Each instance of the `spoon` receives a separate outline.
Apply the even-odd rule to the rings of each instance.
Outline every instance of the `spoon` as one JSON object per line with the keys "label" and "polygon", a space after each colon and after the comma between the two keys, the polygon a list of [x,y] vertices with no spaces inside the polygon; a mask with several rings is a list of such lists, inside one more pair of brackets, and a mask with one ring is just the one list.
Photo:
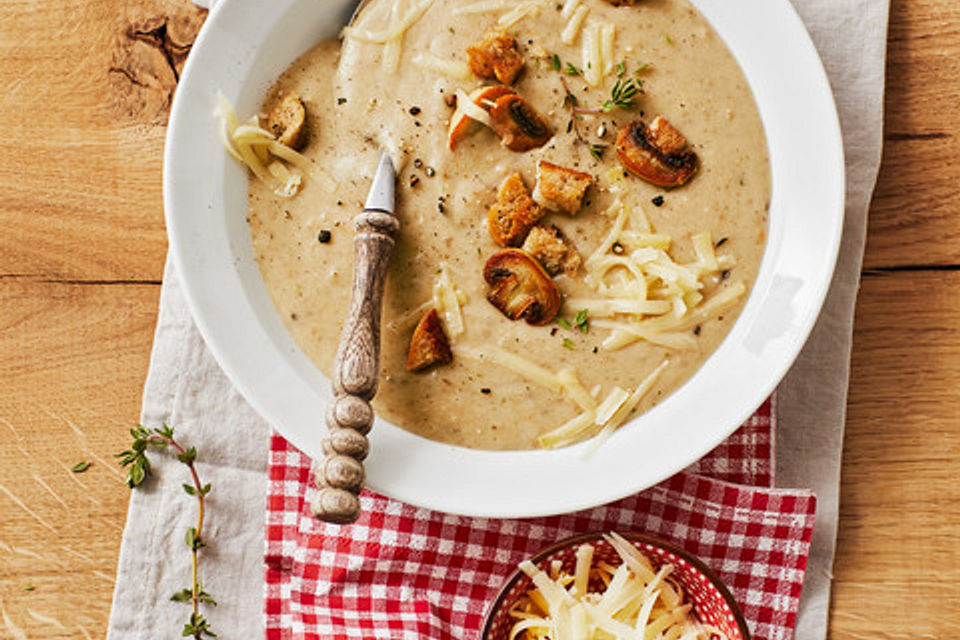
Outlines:
{"label": "spoon", "polygon": [[366,435],[373,425],[374,413],[370,403],[376,392],[379,378],[380,326],[383,294],[387,267],[399,229],[399,222],[394,215],[396,171],[388,154],[382,152],[363,211],[355,218],[354,269],[350,309],[344,325],[333,370],[332,383],[334,397],[326,417],[328,435],[323,444],[325,459],[314,468],[318,488],[311,501],[312,515],[326,522],[341,524],[356,522],[361,512],[358,496],[363,487],[365,476],[363,461],[370,449]]}

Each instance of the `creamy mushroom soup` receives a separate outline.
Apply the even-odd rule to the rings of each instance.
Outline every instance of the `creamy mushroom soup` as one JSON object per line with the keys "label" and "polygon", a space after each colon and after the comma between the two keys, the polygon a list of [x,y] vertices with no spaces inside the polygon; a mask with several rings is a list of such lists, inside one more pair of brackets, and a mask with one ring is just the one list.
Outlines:
{"label": "creamy mushroom soup", "polygon": [[[770,180],[766,140],[754,100],[738,64],[705,19],[685,0],[648,0],[618,7],[604,1],[372,0],[340,41],[323,42],[297,60],[278,80],[264,103],[262,121],[284,98],[301,97],[306,112],[304,155],[316,165],[296,185],[298,170],[260,150],[267,179],[251,181],[248,219],[257,261],[276,307],[299,346],[323,371],[330,372],[349,301],[353,247],[353,218],[361,209],[380,148],[389,149],[398,167],[397,214],[403,226],[388,275],[383,317],[381,382],[374,406],[381,417],[405,429],[440,442],[485,449],[521,449],[564,445],[610,431],[663,400],[695,373],[731,329],[755,279],[765,246]],[[438,313],[422,327],[410,353],[415,327],[432,308]]]}

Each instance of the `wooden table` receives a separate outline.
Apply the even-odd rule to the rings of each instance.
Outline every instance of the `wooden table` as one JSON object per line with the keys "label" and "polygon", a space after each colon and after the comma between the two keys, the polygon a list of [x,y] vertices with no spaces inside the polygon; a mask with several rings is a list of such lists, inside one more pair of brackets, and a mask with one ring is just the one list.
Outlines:
{"label": "wooden table", "polygon": [[[127,429],[136,419],[151,346],[166,247],[161,202],[161,150],[170,99],[184,59],[204,15],[184,0],[64,0],[44,3],[0,0],[0,122],[4,123],[5,152],[0,157],[0,503],[0,638],[99,638],[105,634],[128,492],[110,455],[128,445]],[[832,637],[857,639],[946,638],[960,632],[960,274],[960,5],[954,0],[893,0],[888,71],[886,151],[872,211],[862,291],[858,306],[843,474],[841,522],[831,627]],[[70,467],[82,459],[94,463],[84,474],[71,473]]]}

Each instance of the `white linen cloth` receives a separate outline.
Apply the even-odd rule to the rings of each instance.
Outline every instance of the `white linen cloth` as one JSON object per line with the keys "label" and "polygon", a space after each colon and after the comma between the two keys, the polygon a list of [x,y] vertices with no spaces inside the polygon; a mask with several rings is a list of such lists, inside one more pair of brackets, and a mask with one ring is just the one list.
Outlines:
{"label": "white linen cloth", "polygon": [[[854,305],[859,282],[868,208],[881,157],[885,55],[889,0],[792,0],[811,34],[826,67],[835,94],[843,128],[847,167],[847,208],[841,256],[827,302],[812,337],[780,388],[777,451],[777,481],[779,486],[813,488],[819,497],[818,516],[795,636],[799,640],[825,639],[836,533],[839,480]],[[218,608],[204,607],[212,628],[224,639],[263,637],[263,541],[269,428],[234,389],[207,350],[192,321],[175,274],[167,262],[150,369],[143,396],[142,422],[150,427],[166,422],[200,452],[199,471],[203,481],[212,483],[205,534],[210,546],[204,550],[201,568],[204,587],[219,603]],[[184,531],[195,523],[195,503],[179,486],[188,480],[185,468],[174,459],[154,454],[155,479],[132,495],[121,549],[108,640],[179,637],[190,606],[168,600],[172,594],[190,585],[190,555],[184,543]]]}

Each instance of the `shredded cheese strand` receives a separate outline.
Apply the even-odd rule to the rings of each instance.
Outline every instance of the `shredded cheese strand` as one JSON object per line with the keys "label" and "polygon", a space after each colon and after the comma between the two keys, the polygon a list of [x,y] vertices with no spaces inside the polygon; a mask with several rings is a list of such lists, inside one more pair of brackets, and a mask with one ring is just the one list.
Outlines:
{"label": "shredded cheese strand", "polygon": [[396,21],[393,25],[382,31],[371,31],[352,26],[345,27],[342,32],[342,36],[363,42],[374,44],[386,44],[402,35],[420,20],[435,0],[423,0],[415,5],[401,18]]}
{"label": "shredded cheese strand", "polygon": [[473,78],[473,74],[467,64],[459,61],[444,59],[438,57],[428,52],[422,52],[415,55],[412,62],[419,67],[440,73],[459,80],[469,80]]}

